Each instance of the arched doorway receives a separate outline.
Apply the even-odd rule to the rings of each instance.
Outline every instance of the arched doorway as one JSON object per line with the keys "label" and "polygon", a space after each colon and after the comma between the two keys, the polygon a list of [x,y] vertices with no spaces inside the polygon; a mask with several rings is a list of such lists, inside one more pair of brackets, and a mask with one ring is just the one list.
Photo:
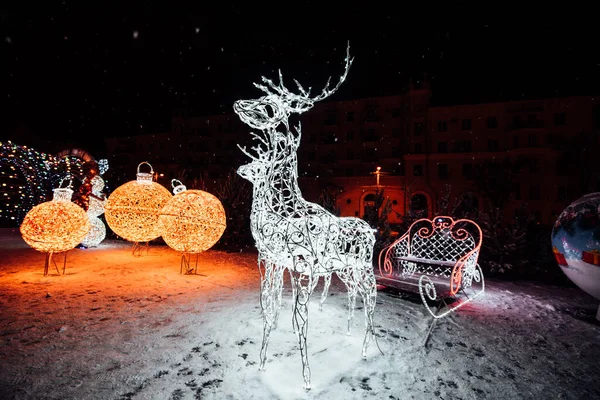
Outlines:
{"label": "arched doorway", "polygon": [[372,193],[366,193],[363,197],[362,202],[361,213],[360,217],[362,217],[366,215],[369,211],[375,207],[375,203],[376,197],[375,193],[370,192]]}

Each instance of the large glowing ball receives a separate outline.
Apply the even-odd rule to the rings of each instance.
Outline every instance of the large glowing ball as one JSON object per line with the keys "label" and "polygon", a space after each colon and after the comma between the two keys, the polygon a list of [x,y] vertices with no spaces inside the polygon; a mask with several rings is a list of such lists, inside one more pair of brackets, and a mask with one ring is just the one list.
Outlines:
{"label": "large glowing ball", "polygon": [[96,217],[89,218],[91,227],[88,233],[85,238],[81,242],[81,244],[87,247],[95,247],[106,238],[106,227],[104,223],[100,219]]}
{"label": "large glowing ball", "polygon": [[90,230],[90,223],[86,212],[79,206],[71,202],[73,191],[68,188],[58,188],[54,190],[53,200],[39,204],[31,209],[26,215],[20,227],[20,231],[25,242],[36,250],[44,252],[62,252],[70,250],[77,246]]}
{"label": "large glowing ball", "polygon": [[[146,242],[157,238],[162,235],[158,222],[159,212],[172,196],[166,188],[152,180],[153,172],[151,165],[145,162],[138,166],[137,180],[128,182],[118,187],[110,194],[105,207],[105,218],[110,228],[118,235],[127,240],[134,242]],[[141,173],[139,167],[143,164],[148,164],[151,168],[151,173]]]}
{"label": "large glowing ball", "polygon": [[185,253],[200,253],[212,247],[221,237],[226,227],[226,217],[224,208],[218,198],[211,194],[200,190],[186,190],[185,186],[181,184],[174,186],[174,196],[170,199],[160,212],[160,224],[162,228],[162,238],[172,249]]}
{"label": "large glowing ball", "polygon": [[552,244],[555,257],[562,270],[576,285],[589,294],[600,300],[600,192],[586,195],[569,205],[559,216],[552,230]]}

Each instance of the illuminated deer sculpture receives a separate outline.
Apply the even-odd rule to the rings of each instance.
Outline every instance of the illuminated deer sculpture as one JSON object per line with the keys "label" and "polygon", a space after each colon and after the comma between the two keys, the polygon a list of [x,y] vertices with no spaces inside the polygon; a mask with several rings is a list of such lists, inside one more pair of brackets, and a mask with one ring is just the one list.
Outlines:
{"label": "illuminated deer sculpture", "polygon": [[312,98],[296,81],[300,94],[293,93],[284,87],[281,72],[278,85],[262,76],[263,85],[254,84],[267,95],[255,100],[240,100],[234,103],[234,110],[243,122],[260,132],[251,134],[258,144],[252,148],[254,155],[244,147],[239,148],[253,161],[238,168],[238,174],[253,183],[253,199],[251,215],[251,230],[259,253],[258,263],[261,274],[261,303],[263,319],[263,339],[260,357],[260,368],[264,369],[271,330],[276,324],[280,308],[284,273],[287,269],[292,277],[293,297],[293,326],[298,337],[303,366],[304,388],[310,390],[310,371],[307,352],[308,306],[309,298],[319,278],[323,276],[325,284],[320,304],[325,300],[332,273],[336,274],[348,289],[348,333],[352,322],[357,294],[361,295],[364,305],[366,330],[362,348],[362,356],[366,357],[367,347],[374,336],[373,325],[373,316],[376,299],[376,284],[372,265],[373,249],[375,241],[374,230],[362,219],[350,217],[336,217],[319,205],[307,201],[302,197],[297,178],[297,152],[301,137],[300,125],[296,130],[290,129],[289,118],[292,113],[299,114],[311,109],[315,102],[324,99],[337,90],[345,79],[352,62],[348,46],[344,73],[336,86],[330,89],[328,81],[321,94]]}

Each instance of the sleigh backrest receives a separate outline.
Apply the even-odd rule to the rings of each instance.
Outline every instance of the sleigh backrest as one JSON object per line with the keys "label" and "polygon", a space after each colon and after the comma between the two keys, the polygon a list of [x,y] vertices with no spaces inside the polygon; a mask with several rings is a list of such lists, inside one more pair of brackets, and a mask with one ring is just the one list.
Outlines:
{"label": "sleigh backrest", "polygon": [[406,240],[407,251],[407,255],[419,258],[443,261],[456,261],[467,256],[473,255],[477,258],[481,246],[482,236],[481,230],[475,222],[465,219],[454,220],[450,217],[442,216],[431,220],[427,219],[421,219],[414,222],[406,233],[400,240]]}

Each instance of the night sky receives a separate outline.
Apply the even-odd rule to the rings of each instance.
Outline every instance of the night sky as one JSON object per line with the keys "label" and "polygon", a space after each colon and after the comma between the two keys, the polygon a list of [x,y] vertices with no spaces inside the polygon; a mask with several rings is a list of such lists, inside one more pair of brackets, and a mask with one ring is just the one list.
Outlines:
{"label": "night sky", "polygon": [[94,153],[103,149],[102,138],[168,131],[173,110],[192,106],[198,116],[230,112],[235,99],[259,97],[261,93],[251,85],[263,75],[275,79],[279,67],[289,88],[294,88],[292,77],[318,91],[330,75],[335,79],[342,72],[347,40],[356,59],[345,84],[331,99],[338,100],[403,93],[411,77],[419,81],[425,72],[431,78],[435,104],[451,104],[599,93],[600,53],[596,23],[583,20],[594,11],[581,9],[576,20],[565,15],[562,10],[530,13],[503,3],[503,16],[492,8],[473,7],[469,2],[428,2],[423,6],[390,7],[398,2],[339,3],[335,8],[315,2],[258,3],[246,2],[241,5],[204,6],[204,2],[116,2],[117,6],[92,7],[86,2],[63,1],[41,6],[23,1],[14,6],[0,6],[2,112],[0,140],[11,139],[21,145],[19,132],[67,146],[82,146]]}

